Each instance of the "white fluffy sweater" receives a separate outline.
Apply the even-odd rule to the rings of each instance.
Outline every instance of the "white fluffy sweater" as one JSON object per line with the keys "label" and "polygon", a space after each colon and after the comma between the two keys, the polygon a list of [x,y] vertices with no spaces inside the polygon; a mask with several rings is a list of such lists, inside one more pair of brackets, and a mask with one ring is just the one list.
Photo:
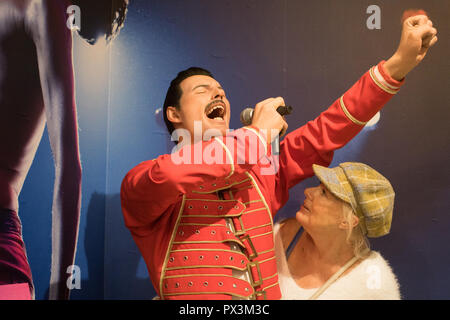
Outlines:
{"label": "white fluffy sweater", "polygon": [[[388,263],[378,252],[372,251],[370,255],[346,275],[340,277],[323,292],[318,298],[318,300],[397,300],[401,299],[398,282],[391,268]],[[283,300],[306,300],[315,293],[318,288],[312,289],[304,289],[298,286],[290,274],[286,258],[285,251],[280,234],[280,225],[276,223],[274,227],[275,243],[275,247],[279,277],[279,282]]]}

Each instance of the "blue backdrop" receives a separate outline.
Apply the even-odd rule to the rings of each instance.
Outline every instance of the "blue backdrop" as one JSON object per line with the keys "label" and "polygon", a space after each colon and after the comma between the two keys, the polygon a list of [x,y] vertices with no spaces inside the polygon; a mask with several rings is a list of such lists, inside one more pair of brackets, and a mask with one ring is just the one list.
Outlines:
{"label": "blue backdrop", "polygon": [[[354,83],[366,70],[394,52],[400,37],[400,18],[404,8],[421,7],[428,11],[439,32],[439,41],[420,66],[409,75],[404,86],[382,111],[380,120],[376,126],[365,130],[347,146],[336,152],[332,166],[344,161],[357,161],[369,164],[390,179],[396,191],[396,201],[392,229],[388,236],[371,241],[372,247],[382,253],[391,264],[399,280],[403,297],[407,299],[449,299],[450,277],[446,276],[450,268],[449,250],[446,245],[450,240],[449,170],[446,166],[449,159],[449,49],[448,15],[450,3],[438,0],[422,1],[327,1],[261,0],[219,1],[197,0],[185,1],[131,0],[125,27],[111,46],[98,45],[90,47],[74,35],[74,56],[83,176],[82,211],[76,261],[81,270],[81,289],[72,291],[72,299],[149,299],[155,295],[143,259],[123,223],[119,196],[120,184],[127,171],[140,162],[170,151],[172,145],[157,111],[162,105],[169,82],[181,70],[191,66],[200,66],[211,70],[226,91],[232,106],[231,128],[239,127],[239,113],[246,106],[251,106],[268,97],[283,96],[286,102],[294,106],[296,112],[287,118],[290,131],[314,118]],[[51,206],[53,182],[53,163],[47,135],[45,134],[20,197],[20,214],[38,299],[46,298],[50,273],[51,241]],[[289,202],[279,213],[277,219],[293,216],[303,201],[303,189],[318,182],[312,178],[291,189]],[[368,30],[366,8],[374,3],[381,7],[381,30]]]}

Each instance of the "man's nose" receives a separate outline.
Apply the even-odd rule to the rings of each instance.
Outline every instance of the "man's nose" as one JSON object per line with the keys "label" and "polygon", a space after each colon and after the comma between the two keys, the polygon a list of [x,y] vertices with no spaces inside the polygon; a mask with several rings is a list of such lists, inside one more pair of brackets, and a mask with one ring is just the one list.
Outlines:
{"label": "man's nose", "polygon": [[224,96],[225,96],[222,90],[218,89],[217,88],[213,94],[213,100],[214,100],[218,99],[223,100]]}

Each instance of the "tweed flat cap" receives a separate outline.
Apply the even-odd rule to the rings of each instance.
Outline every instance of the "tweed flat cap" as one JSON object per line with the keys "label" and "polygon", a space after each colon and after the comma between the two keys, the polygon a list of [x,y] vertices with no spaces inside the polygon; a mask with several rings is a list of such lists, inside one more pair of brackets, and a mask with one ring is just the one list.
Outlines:
{"label": "tweed flat cap", "polygon": [[313,169],[316,175],[326,188],[338,198],[350,204],[360,221],[360,225],[367,236],[373,238],[382,236],[389,233],[391,226],[395,194],[390,182],[383,176],[375,170],[366,164],[354,162],[345,162],[334,168],[329,168],[314,164]]}

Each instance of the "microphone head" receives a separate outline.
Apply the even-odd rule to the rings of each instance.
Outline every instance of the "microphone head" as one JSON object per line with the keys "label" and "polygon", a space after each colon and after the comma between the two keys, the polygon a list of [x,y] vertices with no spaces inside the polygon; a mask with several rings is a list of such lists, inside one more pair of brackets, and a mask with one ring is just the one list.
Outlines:
{"label": "microphone head", "polygon": [[292,106],[280,106],[277,108],[277,112],[281,115],[282,115],[282,116],[291,114],[293,110]]}
{"label": "microphone head", "polygon": [[253,111],[254,111],[253,108],[247,108],[243,110],[240,115],[240,120],[243,125],[246,126],[250,125],[252,123]]}

